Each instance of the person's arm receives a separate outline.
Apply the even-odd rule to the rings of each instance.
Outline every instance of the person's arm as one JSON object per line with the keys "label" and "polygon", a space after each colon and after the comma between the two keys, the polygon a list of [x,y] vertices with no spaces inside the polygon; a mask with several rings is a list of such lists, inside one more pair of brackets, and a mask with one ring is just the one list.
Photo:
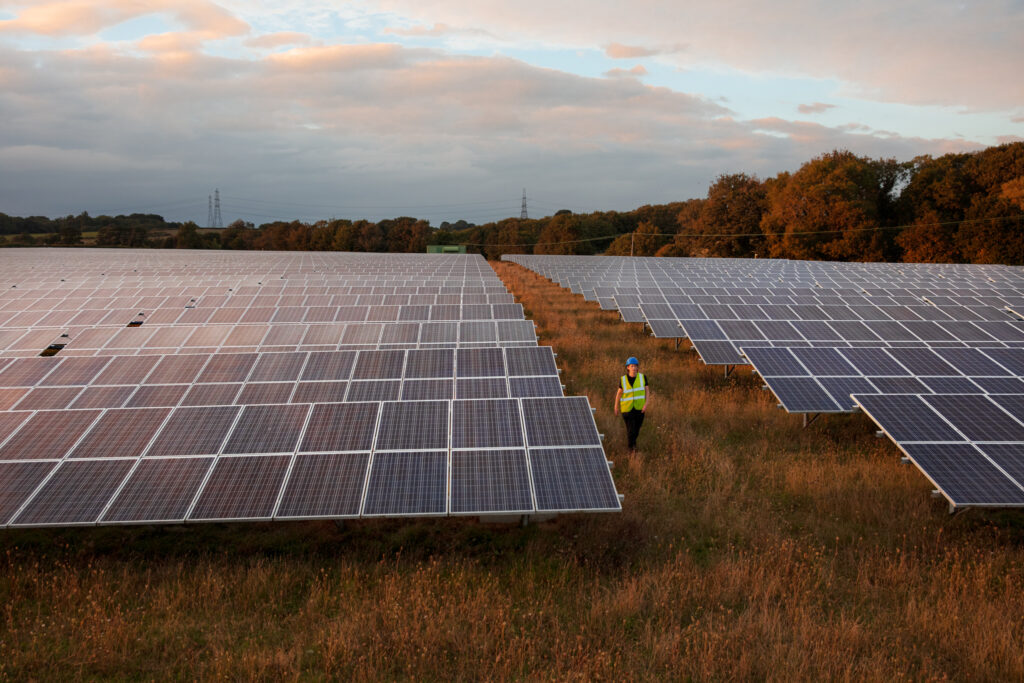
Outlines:
{"label": "person's arm", "polygon": [[641,412],[645,413],[647,409],[650,405],[652,396],[652,393],[649,386],[645,386],[645,399],[644,406],[641,411]]}
{"label": "person's arm", "polygon": [[617,415],[620,413],[620,400],[623,392],[621,386],[617,392],[615,397],[614,408],[614,414]]}

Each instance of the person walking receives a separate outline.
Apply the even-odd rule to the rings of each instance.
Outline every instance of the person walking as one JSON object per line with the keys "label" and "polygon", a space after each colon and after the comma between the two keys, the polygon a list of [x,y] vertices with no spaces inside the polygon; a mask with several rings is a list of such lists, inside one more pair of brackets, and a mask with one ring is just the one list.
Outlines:
{"label": "person walking", "polygon": [[643,373],[639,373],[639,360],[635,357],[631,357],[626,360],[626,374],[620,378],[620,385],[616,394],[614,410],[617,415],[621,412],[626,426],[628,447],[631,452],[636,451],[636,443],[639,432],[644,420],[645,413],[650,405],[651,393],[647,379]]}

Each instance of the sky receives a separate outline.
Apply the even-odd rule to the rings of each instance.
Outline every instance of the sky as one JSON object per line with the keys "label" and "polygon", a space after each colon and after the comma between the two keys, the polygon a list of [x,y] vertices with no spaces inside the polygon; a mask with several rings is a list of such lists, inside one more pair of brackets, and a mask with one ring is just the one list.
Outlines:
{"label": "sky", "polygon": [[209,196],[219,189],[223,222],[417,216],[438,224],[461,219],[478,223],[519,215],[525,189],[530,217],[572,211],[622,210],[702,196],[721,173],[771,177],[834,149],[903,160],[1024,140],[1024,1],[868,0],[845,4],[807,0],[689,2],[680,0],[465,1],[191,0],[0,0],[0,212],[14,215],[158,213],[169,219],[207,223]]}

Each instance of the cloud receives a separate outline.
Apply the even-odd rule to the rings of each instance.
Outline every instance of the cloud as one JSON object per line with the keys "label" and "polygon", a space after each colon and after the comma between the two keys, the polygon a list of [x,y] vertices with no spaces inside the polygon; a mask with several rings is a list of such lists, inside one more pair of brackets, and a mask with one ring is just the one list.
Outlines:
{"label": "cloud", "polygon": [[1015,116],[1010,118],[1011,122],[1016,123],[1024,123],[1024,116]]}
{"label": "cloud", "polygon": [[546,0],[522,0],[512,8],[503,4],[446,0],[424,3],[414,0],[376,0],[375,7],[413,22],[470,25],[501,34],[511,40],[577,49],[612,45],[671,45],[684,35],[688,49],[672,58],[679,66],[708,65],[725,66],[745,72],[830,79],[840,83],[846,96],[913,104],[965,106],[972,110],[1017,108],[1024,99],[1024,79],[1019,78],[1024,16],[1016,0],[985,0],[967,6],[957,0],[909,0],[900,3],[878,0],[839,5],[790,0],[772,3],[751,3],[744,0],[724,0],[712,3],[682,3],[671,0],[638,0],[626,6],[618,0],[591,0],[583,13],[575,3],[551,3]]}
{"label": "cloud", "polygon": [[604,75],[611,78],[631,78],[641,77],[647,75],[648,73],[645,67],[642,64],[638,64],[629,69],[614,68],[608,71],[606,71]]}
{"label": "cloud", "polygon": [[152,14],[166,14],[178,21],[189,31],[210,39],[242,35],[249,31],[248,24],[214,3],[204,0],[107,0],[103,2],[89,2],[85,0],[44,1],[22,10],[14,19],[0,21],[0,33],[25,34],[36,34],[50,36],[88,36],[129,20]]}
{"label": "cloud", "polygon": [[272,49],[285,46],[294,45],[310,45],[313,41],[312,37],[307,34],[289,31],[264,34],[247,39],[244,43],[246,47],[258,49]]}
{"label": "cloud", "polygon": [[418,37],[431,38],[455,36],[463,37],[467,36],[497,38],[493,33],[479,29],[469,28],[458,28],[442,23],[436,23],[431,26],[419,25],[406,28],[394,27],[385,27],[381,33],[407,37]]}
{"label": "cloud", "polygon": [[830,109],[835,108],[835,105],[818,102],[811,104],[800,104],[798,107],[798,112],[805,115],[818,114],[822,113]]}
{"label": "cloud", "polygon": [[[254,60],[191,53],[188,61],[166,60],[162,54],[120,52],[112,46],[57,52],[23,52],[0,46],[0,109],[6,118],[0,129],[0,202],[6,213],[60,215],[88,210],[93,214],[146,209],[177,197],[196,197],[194,205],[157,210],[171,219],[204,219],[207,195],[218,186],[224,196],[259,198],[247,207],[225,201],[225,220],[338,216],[380,218],[413,212],[437,223],[462,217],[479,222],[518,214],[522,186],[544,188],[530,193],[554,205],[616,210],[704,195],[708,185],[720,173],[746,172],[768,177],[834,148],[848,148],[860,154],[901,158],[977,148],[969,142],[879,136],[778,118],[742,121],[717,101],[645,84],[638,78],[587,78],[498,56],[459,56],[439,50],[384,44],[335,44],[297,47]],[[512,194],[508,208],[411,211],[404,205],[470,202]],[[302,203],[396,208],[336,210],[294,208]],[[268,208],[275,199],[288,208]]]}
{"label": "cloud", "polygon": [[651,49],[640,47],[623,45],[615,42],[608,44],[605,48],[605,53],[609,58],[616,59],[630,59],[641,58],[660,54],[660,50]]}

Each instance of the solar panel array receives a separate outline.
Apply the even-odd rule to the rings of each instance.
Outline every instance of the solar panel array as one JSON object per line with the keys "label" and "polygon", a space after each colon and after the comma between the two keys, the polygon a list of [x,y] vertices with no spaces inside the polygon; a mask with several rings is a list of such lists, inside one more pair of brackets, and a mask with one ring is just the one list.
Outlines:
{"label": "solar panel array", "polygon": [[955,506],[1024,506],[1024,372],[1024,324],[1017,313],[1024,312],[1024,268],[1002,266],[807,262],[774,260],[528,256],[504,256],[610,309],[618,309],[623,321],[647,323],[656,337],[688,338],[704,362],[710,365],[752,365],[789,413],[840,413],[864,410]]}
{"label": "solar panel array", "polygon": [[[25,526],[451,515],[510,516],[621,509],[587,398],[564,396],[551,348],[538,346],[534,327],[488,265],[479,256],[318,253],[243,253],[82,250],[5,250],[0,257],[0,525]],[[53,343],[57,355],[39,357]]]}

